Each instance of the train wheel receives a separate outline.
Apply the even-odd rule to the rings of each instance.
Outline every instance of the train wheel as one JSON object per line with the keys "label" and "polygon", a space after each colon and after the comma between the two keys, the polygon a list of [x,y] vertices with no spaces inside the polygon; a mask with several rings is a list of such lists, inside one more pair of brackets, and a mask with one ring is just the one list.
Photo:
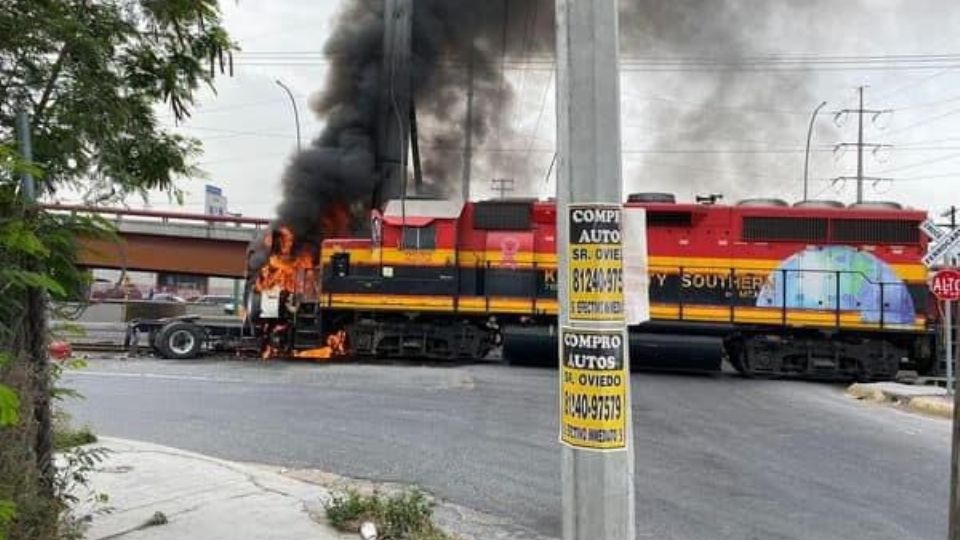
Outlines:
{"label": "train wheel", "polygon": [[747,348],[741,339],[728,341],[725,346],[729,362],[736,371],[743,376],[749,378],[753,377],[753,371],[750,367],[747,352]]}

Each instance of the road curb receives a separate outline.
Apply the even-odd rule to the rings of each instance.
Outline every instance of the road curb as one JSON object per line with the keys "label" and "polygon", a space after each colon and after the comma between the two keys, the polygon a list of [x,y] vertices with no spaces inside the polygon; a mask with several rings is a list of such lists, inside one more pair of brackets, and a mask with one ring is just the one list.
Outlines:
{"label": "road curb", "polygon": [[924,387],[907,385],[896,383],[856,383],[847,388],[846,395],[858,400],[879,403],[885,403],[902,407],[912,412],[936,417],[949,419],[953,417],[954,406],[952,400],[948,399],[943,389],[936,387]]}
{"label": "road curb", "polygon": [[887,396],[879,387],[858,383],[855,383],[846,389],[846,394],[855,399],[860,400],[881,402],[889,400]]}
{"label": "road curb", "polygon": [[[134,533],[144,540],[193,537],[201,538],[252,537],[315,538],[319,540],[345,540],[357,536],[336,531],[326,519],[324,507],[332,498],[330,491],[322,487],[284,476],[271,467],[227,460],[163,445],[113,437],[101,437],[94,446],[107,450],[103,461],[89,473],[89,482],[76,493],[81,501],[89,501],[99,493],[110,494],[110,512],[101,512],[91,503],[78,506],[81,516],[88,512],[90,529],[86,534],[91,538],[116,538]],[[153,523],[151,516],[161,516],[163,522]]]}
{"label": "road curb", "polygon": [[954,407],[952,403],[940,397],[917,397],[910,400],[907,404],[908,408],[916,412],[949,419],[953,417],[954,411]]}
{"label": "road curb", "polygon": [[[352,490],[366,495],[377,493],[388,496],[400,494],[417,488],[407,484],[356,479],[317,469],[299,469],[250,462],[226,460],[195,452],[158,444],[122,438],[105,436],[100,438],[100,446],[110,448],[114,455],[161,455],[180,460],[191,460],[195,465],[193,473],[203,475],[204,468],[224,469],[241,476],[267,496],[276,495],[291,501],[297,510],[287,512],[290,520],[307,516],[318,529],[310,538],[335,540],[359,538],[356,534],[335,531],[326,517],[325,506],[332,498]],[[433,519],[436,524],[459,540],[556,540],[514,524],[511,520],[487,514],[440,499],[424,492],[435,505]],[[129,530],[138,523],[99,524],[97,539]],[[168,532],[171,528],[157,529],[158,536],[144,537],[150,540],[172,537]],[[176,519],[185,512],[164,508],[166,514]],[[122,511],[114,519],[123,518]],[[290,538],[306,538],[291,534]],[[100,521],[111,520],[109,515]],[[134,464],[130,469],[135,470],[138,466]]]}

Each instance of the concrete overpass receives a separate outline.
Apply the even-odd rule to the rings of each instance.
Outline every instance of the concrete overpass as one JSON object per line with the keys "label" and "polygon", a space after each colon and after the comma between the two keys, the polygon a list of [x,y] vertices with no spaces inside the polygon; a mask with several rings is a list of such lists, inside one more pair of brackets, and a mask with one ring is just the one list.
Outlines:
{"label": "concrete overpass", "polygon": [[44,209],[51,212],[96,215],[108,220],[116,227],[119,239],[80,237],[79,265],[91,268],[123,269],[132,271],[163,272],[232,278],[243,278],[245,273],[246,249],[250,241],[269,224],[269,220],[253,218],[208,215],[67,205],[43,205]]}

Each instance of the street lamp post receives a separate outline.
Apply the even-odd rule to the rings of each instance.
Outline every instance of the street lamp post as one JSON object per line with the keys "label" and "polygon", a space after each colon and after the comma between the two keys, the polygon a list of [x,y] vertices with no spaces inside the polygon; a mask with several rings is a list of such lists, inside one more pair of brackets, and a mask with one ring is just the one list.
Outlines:
{"label": "street lamp post", "polygon": [[804,177],[803,200],[808,201],[808,180],[809,162],[810,146],[813,128],[816,117],[820,110],[827,105],[827,101],[823,101],[815,108],[811,116],[807,135],[805,156],[804,171]]}
{"label": "street lamp post", "polygon": [[283,82],[278,79],[275,81],[277,85],[281,87],[288,95],[292,105],[295,119],[297,139],[298,151],[302,150],[300,125],[299,118],[298,108],[293,94],[289,87],[286,86]]}

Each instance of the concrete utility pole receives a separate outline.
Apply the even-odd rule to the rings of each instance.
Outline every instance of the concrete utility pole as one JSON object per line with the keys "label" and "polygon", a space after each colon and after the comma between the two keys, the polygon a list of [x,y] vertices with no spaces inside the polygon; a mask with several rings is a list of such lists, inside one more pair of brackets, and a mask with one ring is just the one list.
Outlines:
{"label": "concrete utility pole", "polygon": [[467,72],[467,96],[465,120],[465,127],[462,181],[461,194],[464,203],[469,202],[470,198],[470,189],[472,165],[472,137],[473,115],[474,89],[475,54],[472,39],[471,44],[468,61]]}
{"label": "concrete utility pole", "polygon": [[[618,206],[622,204],[618,22],[617,3],[612,0],[556,0],[557,40],[557,135],[558,161],[557,198],[560,324],[588,332],[604,328],[624,332],[625,322],[581,323],[572,319],[568,302],[572,294],[570,257],[568,251],[571,241],[567,207],[572,203],[606,203]],[[634,460],[629,392],[624,395],[625,431],[623,445],[614,451],[593,451],[568,445],[562,447],[562,507],[563,539],[568,540],[635,540]],[[624,351],[622,360],[628,382],[629,378],[629,362]]]}
{"label": "concrete utility pole", "polygon": [[380,106],[377,152],[377,160],[381,181],[372,203],[378,208],[385,201],[405,195],[407,155],[409,147],[409,126],[411,95],[410,64],[412,41],[413,0],[385,0],[384,11],[384,50],[382,72],[383,89]]}
{"label": "concrete utility pole", "polygon": [[[16,113],[17,131],[21,156],[28,162],[32,161],[32,146],[29,116],[25,110],[21,109]],[[30,204],[34,203],[36,199],[35,184],[33,177],[28,171],[24,171],[21,176],[21,191],[24,201]]]}
{"label": "concrete utility pole", "polygon": [[[41,474],[41,484],[45,491],[51,495],[54,491],[55,477],[52,417],[50,399],[49,366],[45,343],[47,327],[46,315],[47,311],[47,299],[45,293],[37,289],[27,290],[26,297],[25,351],[31,359],[34,371],[32,387],[34,416],[37,423],[34,447],[38,468]],[[33,154],[30,118],[25,108],[20,108],[16,114],[17,137],[22,158],[30,164],[33,160]],[[21,193],[25,206],[35,212],[36,198],[36,184],[32,174],[28,171],[23,171],[21,178]],[[27,270],[40,270],[29,266]]]}

